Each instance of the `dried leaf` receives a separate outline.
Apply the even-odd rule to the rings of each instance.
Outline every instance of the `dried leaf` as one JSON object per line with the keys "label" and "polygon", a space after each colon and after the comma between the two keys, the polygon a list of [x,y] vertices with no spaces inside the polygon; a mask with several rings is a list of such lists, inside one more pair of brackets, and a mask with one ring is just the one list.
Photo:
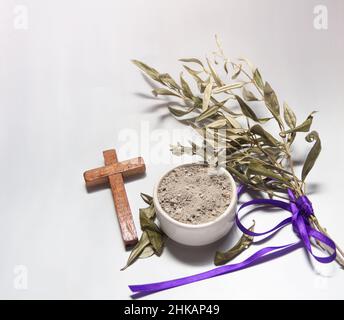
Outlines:
{"label": "dried leaf", "polygon": [[219,106],[212,106],[200,114],[196,119],[197,122],[203,121],[204,120],[210,117],[211,117],[216,114],[219,109]]}
{"label": "dried leaf", "polygon": [[264,97],[265,103],[267,107],[271,113],[276,119],[278,121],[280,121],[280,108],[277,97],[274,91],[268,82],[266,82],[264,88]]}
{"label": "dried leaf", "polygon": [[218,86],[220,87],[224,85],[223,84],[220,78],[215,71],[212,66],[209,60],[210,59],[207,59],[207,63],[211,73],[212,77],[217,85]]}
{"label": "dried leaf", "polygon": [[255,134],[259,135],[266,143],[267,144],[271,146],[278,146],[279,142],[269,133],[260,126],[260,125],[257,124],[253,126],[250,131]]}
{"label": "dried leaf", "polygon": [[237,100],[244,115],[249,118],[257,122],[259,122],[259,120],[254,112],[242,99],[242,98],[236,95],[235,96],[235,97]]}
{"label": "dried leaf", "polygon": [[142,252],[139,257],[140,259],[144,259],[152,256],[155,252],[151,245],[147,245],[149,246],[146,246]]}
{"label": "dried leaf", "polygon": [[302,181],[304,181],[309,173],[313,167],[321,151],[321,141],[317,132],[316,131],[312,131],[306,136],[306,140],[307,142],[311,142],[316,141],[315,143],[308,154],[303,167],[302,172]]}
{"label": "dried leaf", "polygon": [[192,69],[185,65],[182,66],[187,70],[187,71],[193,78],[196,82],[199,90],[201,92],[203,92],[206,85],[204,81],[200,78],[198,74],[202,73],[204,71],[197,71]]}
{"label": "dried leaf", "polygon": [[250,162],[248,167],[249,173],[252,173],[258,175],[264,176],[269,178],[278,180],[285,183],[287,185],[289,185],[290,184],[288,180],[282,176],[280,174],[273,171],[268,168],[267,168],[257,161],[255,160],[254,160]]}
{"label": "dried leaf", "polygon": [[153,90],[152,91],[152,92],[154,96],[165,95],[170,96],[174,96],[181,97],[178,94],[170,90],[163,88],[158,88]]}
{"label": "dried leaf", "polygon": [[[240,74],[242,69],[242,65],[240,64],[236,71],[234,73],[232,77],[232,80],[236,79]],[[228,71],[227,72],[228,74]]]}
{"label": "dried leaf", "polygon": [[227,165],[226,167],[227,171],[228,171],[236,177],[239,181],[243,183],[248,184],[250,183],[250,181],[245,175],[240,172],[235,168],[233,166]]}
{"label": "dried leaf", "polygon": [[160,229],[154,222],[156,215],[154,204],[151,204],[148,208],[140,209],[139,211],[140,219],[140,223],[142,231],[147,233],[149,240],[149,241],[153,248],[156,254],[159,255],[161,254],[163,246],[163,241],[162,232]]}
{"label": "dried leaf", "polygon": [[[296,137],[296,132],[292,132],[294,133],[289,134],[287,140],[287,142],[289,146],[292,145],[292,144],[294,141]],[[282,135],[283,137],[283,134]]]}
{"label": "dried leaf", "polygon": [[180,76],[180,80],[182,88],[182,91],[185,96],[191,99],[192,99],[193,95],[193,94],[187,82],[183,79],[182,74],[181,72]]}
{"label": "dried leaf", "polygon": [[149,208],[141,209],[139,210],[140,222],[140,224],[142,231],[151,231],[159,233],[162,233],[160,229],[154,222],[156,215],[155,209],[153,204],[148,207]]}
{"label": "dried leaf", "polygon": [[[250,246],[253,242],[253,236],[248,236],[250,235],[243,234],[239,240],[232,248],[225,252],[223,252],[217,251],[215,255],[214,264],[217,266],[225,264],[231,260],[250,247]],[[253,225],[248,229],[252,232],[254,232],[254,229],[255,223],[253,220]]]}
{"label": "dried leaf", "polygon": [[229,62],[230,61],[226,58],[224,62],[224,66],[223,66],[226,73],[227,75],[229,73],[228,66]]}
{"label": "dried leaf", "polygon": [[224,114],[224,116],[229,123],[232,127],[238,129],[242,128],[239,122],[233,117],[229,115]]}
{"label": "dried leaf", "polygon": [[179,59],[179,61],[184,62],[190,63],[194,63],[198,64],[203,67],[204,67],[202,62],[199,59],[195,58],[182,58],[184,59]]}
{"label": "dried leaf", "polygon": [[[150,218],[140,210],[140,221],[141,229],[144,231],[151,231],[159,233],[161,233],[161,231],[158,226],[154,223],[152,219]],[[154,217],[155,219],[155,216]]]}
{"label": "dried leaf", "polygon": [[244,115],[241,113],[237,113],[233,111],[229,108],[224,105],[220,104],[221,103],[217,103],[215,104],[221,105],[221,109],[230,115],[234,117],[239,117]]}
{"label": "dried leaf", "polygon": [[188,114],[194,110],[195,110],[195,107],[192,107],[186,110],[185,109],[177,108],[170,106],[168,106],[169,111],[176,117],[180,117],[184,116]]}
{"label": "dried leaf", "polygon": [[132,251],[130,255],[126,266],[122,270],[126,269],[129,266],[139,258],[145,258],[150,256],[154,253],[159,256],[160,256],[163,250],[164,242],[163,233],[160,229],[154,222],[156,214],[152,197],[146,194],[142,193],[141,194],[142,199],[150,206],[146,208],[142,208],[139,210],[140,218],[140,222],[141,228],[143,232],[139,241]]}
{"label": "dried leaf", "polygon": [[292,110],[288,105],[285,101],[283,106],[284,108],[284,119],[289,128],[294,129],[296,125],[296,118],[295,114]]}
{"label": "dried leaf", "polygon": [[153,197],[148,195],[144,193],[140,193],[140,195],[144,202],[145,202],[149,205],[153,204]]}
{"label": "dried leaf", "polygon": [[263,124],[267,122],[272,119],[271,117],[267,117],[265,118],[259,118],[258,121]]}
{"label": "dried leaf", "polygon": [[160,256],[163,250],[164,243],[163,240],[163,236],[161,232],[157,232],[153,230],[148,230],[146,231],[149,238],[150,243],[152,246],[156,255]]}
{"label": "dried leaf", "polygon": [[217,120],[207,125],[206,127],[209,128],[215,129],[224,127],[227,123],[226,119],[220,119],[218,120]]}
{"label": "dried leaf", "polygon": [[303,123],[293,128],[286,131],[280,133],[282,136],[290,133],[297,132],[308,132],[310,129],[312,124],[313,118],[313,114],[316,112],[312,112]]}
{"label": "dried leaf", "polygon": [[176,90],[180,90],[181,88],[176,82],[169,74],[165,73],[166,74],[160,74],[159,77],[160,81],[172,89]]}
{"label": "dried leaf", "polygon": [[129,256],[126,266],[121,269],[121,271],[125,270],[128,267],[133,263],[139,258],[141,254],[144,250],[150,243],[147,232],[143,232],[139,241],[132,250]]}
{"label": "dried leaf", "polygon": [[147,75],[152,79],[161,83],[161,81],[159,77],[159,72],[153,68],[150,67],[144,63],[140,61],[136,60],[132,60],[133,63],[138,67]]}
{"label": "dried leaf", "polygon": [[212,91],[213,83],[211,78],[205,89],[203,95],[203,99],[202,110],[203,112],[207,110],[209,105],[211,95]]}
{"label": "dried leaf", "polygon": [[[268,169],[270,169],[281,173],[285,173],[287,175],[292,176],[292,174],[287,170],[282,167],[278,166],[275,164],[267,163],[257,158],[258,159],[254,159],[253,161]],[[264,148],[265,151],[269,153],[272,157],[276,157],[276,153],[275,150],[277,149],[272,150],[268,148]]]}
{"label": "dried leaf", "polygon": [[255,69],[253,73],[253,80],[256,85],[262,90],[264,90],[264,83],[261,75],[258,69]]}
{"label": "dried leaf", "polygon": [[[153,202],[152,202],[149,207],[145,208],[140,208],[139,211],[140,218],[141,220],[141,216],[145,216],[148,219],[154,219],[156,215],[156,214]],[[141,226],[142,228],[142,225]]]}
{"label": "dried leaf", "polygon": [[213,90],[213,93],[216,94],[228,91],[239,88],[240,88],[245,84],[242,82],[238,82],[231,84],[220,87],[217,88]]}
{"label": "dried leaf", "polygon": [[200,70],[195,70],[186,65],[183,65],[183,66],[188,72],[191,76],[195,76],[199,77],[198,75],[204,72],[203,70],[199,71]]}
{"label": "dried leaf", "polygon": [[244,61],[248,66],[249,67],[251,72],[254,73],[256,69],[256,68],[252,62],[248,59],[244,57],[241,57],[237,60],[242,61]]}
{"label": "dried leaf", "polygon": [[250,91],[245,88],[247,87],[243,87],[242,93],[244,100],[249,101],[258,101],[258,98]]}

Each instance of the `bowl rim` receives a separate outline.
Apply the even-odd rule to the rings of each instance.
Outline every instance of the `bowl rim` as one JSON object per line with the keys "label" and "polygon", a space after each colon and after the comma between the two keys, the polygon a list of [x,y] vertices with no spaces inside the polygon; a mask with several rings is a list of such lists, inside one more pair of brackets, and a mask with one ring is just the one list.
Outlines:
{"label": "bowl rim", "polygon": [[190,163],[187,163],[179,165],[169,170],[164,174],[160,178],[156,184],[154,188],[153,195],[153,202],[155,207],[157,207],[156,214],[160,214],[170,222],[180,227],[187,229],[199,229],[206,228],[213,225],[226,218],[232,211],[236,207],[237,203],[237,187],[233,177],[224,167],[219,167],[219,171],[220,170],[229,178],[232,189],[232,196],[231,201],[229,205],[223,213],[218,216],[218,217],[211,221],[199,224],[189,224],[177,221],[173,218],[162,208],[158,199],[158,188],[163,178],[171,172],[177,168],[186,166],[199,165],[199,164],[204,165],[208,165],[203,162],[194,162]]}

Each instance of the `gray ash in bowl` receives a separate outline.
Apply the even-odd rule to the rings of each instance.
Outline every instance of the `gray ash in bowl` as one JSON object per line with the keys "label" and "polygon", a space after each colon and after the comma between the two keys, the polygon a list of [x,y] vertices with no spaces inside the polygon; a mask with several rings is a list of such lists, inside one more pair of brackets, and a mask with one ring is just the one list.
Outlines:
{"label": "gray ash in bowl", "polygon": [[201,164],[196,164],[178,167],[167,174],[161,181],[158,187],[157,193],[159,202],[163,210],[174,219],[182,223],[191,224],[202,224],[214,220],[224,212],[231,202],[232,194],[231,180],[225,174],[219,174],[217,170]]}

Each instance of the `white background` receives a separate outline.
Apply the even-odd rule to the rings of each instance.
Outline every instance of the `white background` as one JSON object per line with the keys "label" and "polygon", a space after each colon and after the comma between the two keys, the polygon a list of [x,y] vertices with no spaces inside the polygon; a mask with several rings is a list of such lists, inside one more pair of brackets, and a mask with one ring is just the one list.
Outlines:
{"label": "white background", "polygon": [[[161,128],[170,131],[180,126],[156,100],[145,97],[151,88],[129,60],[136,57],[163,71],[178,75],[180,68],[177,58],[194,56],[203,57],[214,49],[214,34],[218,33],[229,56],[247,56],[259,66],[264,78],[268,79],[278,93],[281,101],[286,99],[296,111],[301,122],[312,110],[318,110],[314,123],[322,138],[323,152],[309,178],[309,192],[318,217],[337,242],[344,246],[343,175],[342,120],[344,114],[343,61],[344,1],[309,1],[197,0],[179,1],[135,0],[125,1],[9,0],[0,2],[0,145],[1,149],[0,220],[0,298],[68,298],[103,298],[108,299],[131,298],[127,285],[170,279],[211,269],[214,250],[227,248],[233,237],[205,248],[187,248],[168,242],[163,256],[140,261],[125,271],[120,271],[128,256],[123,247],[113,206],[111,192],[107,189],[89,193],[85,189],[82,174],[84,170],[102,165],[102,150],[117,147],[120,160],[128,157],[119,134],[128,128],[151,149],[136,152],[144,156],[147,163],[147,176],[126,183],[129,200],[138,226],[138,208],[145,206],[139,196],[140,192],[150,193],[159,176],[174,165],[160,163],[156,154],[169,155],[168,144],[161,145],[141,132],[142,124],[149,125],[150,132]],[[314,267],[302,249],[281,258],[243,271],[155,294],[146,298],[175,299],[179,298],[210,299],[274,298],[311,299],[344,298],[344,272],[335,265]],[[328,30],[316,30],[313,26],[313,9],[319,3],[328,7]],[[256,216],[257,231],[263,231],[287,213],[264,212]],[[291,228],[287,228],[272,239],[271,244],[283,244],[296,240]],[[17,266],[24,266],[27,271],[27,290],[15,288]],[[27,9],[28,23],[26,30],[18,28],[14,22],[20,5]],[[301,140],[295,152],[300,159],[304,158],[309,146]],[[237,261],[258,249],[253,247]]]}

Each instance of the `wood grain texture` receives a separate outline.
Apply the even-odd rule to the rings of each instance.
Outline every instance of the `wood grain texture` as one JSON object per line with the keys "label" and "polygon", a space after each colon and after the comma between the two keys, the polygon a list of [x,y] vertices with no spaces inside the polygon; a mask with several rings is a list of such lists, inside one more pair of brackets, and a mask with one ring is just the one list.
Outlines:
{"label": "wood grain texture", "polygon": [[[118,172],[118,174],[109,175],[108,179],[111,187],[112,194],[114,199],[115,207],[122,235],[123,242],[127,248],[136,244],[138,240],[133,218],[124,185],[122,174]],[[118,162],[117,155],[115,150],[111,149],[103,152],[104,160],[106,166],[113,164]]]}
{"label": "wood grain texture", "polygon": [[128,160],[116,163],[112,163],[108,165],[101,167],[89,170],[84,173],[84,179],[86,183],[87,187],[93,187],[107,182],[110,175],[121,173],[123,177],[127,177],[142,174],[145,172],[145,166],[144,161],[142,157],[139,157]]}

